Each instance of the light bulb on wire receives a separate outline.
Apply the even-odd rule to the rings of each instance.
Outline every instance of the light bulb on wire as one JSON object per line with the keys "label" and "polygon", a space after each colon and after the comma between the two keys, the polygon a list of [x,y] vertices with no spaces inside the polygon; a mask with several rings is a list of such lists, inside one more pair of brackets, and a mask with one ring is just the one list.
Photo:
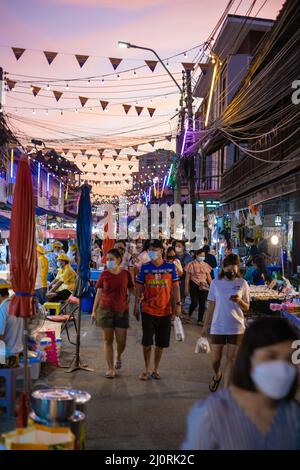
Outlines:
{"label": "light bulb on wire", "polygon": [[67,82],[65,87],[68,92],[69,89],[69,84]]}
{"label": "light bulb on wire", "polygon": [[51,88],[49,84],[48,83],[46,89],[49,91]]}

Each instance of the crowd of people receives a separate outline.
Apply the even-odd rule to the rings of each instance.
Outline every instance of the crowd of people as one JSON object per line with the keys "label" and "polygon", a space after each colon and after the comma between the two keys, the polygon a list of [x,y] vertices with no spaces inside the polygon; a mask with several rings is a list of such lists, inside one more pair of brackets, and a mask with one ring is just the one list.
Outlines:
{"label": "crowd of people", "polygon": [[[240,260],[238,255],[231,253],[224,257],[219,273],[217,269],[217,261],[207,241],[203,239],[203,246],[193,253],[188,252],[182,240],[140,240],[133,241],[117,240],[113,248],[104,254],[100,240],[94,240],[91,267],[104,267],[96,284],[96,293],[91,320],[103,330],[105,359],[107,363],[106,378],[114,380],[122,366],[130,317],[129,312],[132,305],[135,319],[141,320],[144,368],[139,375],[141,381],[161,380],[160,367],[163,351],[169,347],[172,325],[175,317],[179,317],[188,324],[196,310],[200,336],[210,340],[212,376],[208,386],[212,396],[194,406],[189,417],[187,434],[183,449],[286,448],[300,448],[300,410],[294,400],[298,382],[296,366],[291,363],[292,344],[299,336],[286,320],[279,318],[261,318],[246,328],[245,316],[250,307],[250,291],[248,282],[258,285],[271,281],[263,259],[250,240],[246,263],[248,267],[243,279],[240,273]],[[54,241],[49,247],[37,245],[38,265],[35,294],[37,300],[41,303],[47,301],[65,301],[72,293],[75,287],[76,276],[77,246],[73,243],[68,248],[67,255],[62,243]],[[7,346],[8,362],[10,366],[17,364],[22,347],[23,320],[9,316],[9,283],[0,279],[0,338]],[[217,391],[223,378],[224,389]]]}

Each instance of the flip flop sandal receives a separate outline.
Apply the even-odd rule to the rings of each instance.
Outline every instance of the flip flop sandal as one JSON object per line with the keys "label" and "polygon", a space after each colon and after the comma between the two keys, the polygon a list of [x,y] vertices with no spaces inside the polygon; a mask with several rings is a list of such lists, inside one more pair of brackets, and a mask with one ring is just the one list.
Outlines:
{"label": "flip flop sandal", "polygon": [[105,374],[105,378],[109,379],[113,379],[117,376],[116,375],[109,372],[106,372]]}
{"label": "flip flop sandal", "polygon": [[115,368],[116,370],[120,370],[122,366],[122,364],[121,360],[117,360],[115,364]]}
{"label": "flip flop sandal", "polygon": [[143,373],[139,375],[139,379],[143,381],[147,381],[151,379],[152,377],[150,373],[143,372]]}
{"label": "flip flop sandal", "polygon": [[219,379],[217,380],[213,377],[209,385],[209,390],[212,392],[216,392],[222,379],[222,374],[221,374]]}
{"label": "flip flop sandal", "polygon": [[161,378],[160,374],[156,372],[152,372],[151,377],[156,380],[161,380]]}

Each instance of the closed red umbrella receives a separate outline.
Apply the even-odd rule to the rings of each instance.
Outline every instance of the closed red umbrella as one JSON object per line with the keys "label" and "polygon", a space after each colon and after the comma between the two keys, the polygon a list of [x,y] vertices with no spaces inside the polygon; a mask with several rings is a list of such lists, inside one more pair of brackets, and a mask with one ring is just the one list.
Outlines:
{"label": "closed red umbrella", "polygon": [[110,211],[108,211],[108,222],[104,227],[104,238],[102,248],[103,255],[102,260],[102,264],[106,263],[106,256],[109,251],[113,248],[114,248],[115,243],[115,239],[109,238],[108,235],[110,229],[111,231],[112,223],[112,219]]}
{"label": "closed red umbrella", "polygon": [[12,208],[10,228],[10,266],[11,284],[16,296],[11,300],[9,313],[15,316],[24,318],[24,384],[25,392],[28,398],[29,387],[27,359],[27,319],[34,315],[34,292],[37,269],[36,240],[35,211],[32,181],[30,171],[30,166],[27,156],[22,156],[19,160]]}

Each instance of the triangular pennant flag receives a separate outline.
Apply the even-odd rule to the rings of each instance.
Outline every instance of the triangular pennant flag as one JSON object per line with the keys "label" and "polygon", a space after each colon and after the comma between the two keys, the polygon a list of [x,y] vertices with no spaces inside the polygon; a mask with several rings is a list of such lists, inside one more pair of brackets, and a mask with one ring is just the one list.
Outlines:
{"label": "triangular pennant flag", "polygon": [[94,172],[93,175],[96,176],[97,174],[97,172]]}
{"label": "triangular pennant flag", "polygon": [[93,167],[96,168],[97,166],[97,164],[93,164]]}
{"label": "triangular pennant flag", "polygon": [[170,143],[172,139],[172,135],[168,135],[167,137],[166,135],[166,141],[167,139]]}
{"label": "triangular pennant flag", "polygon": [[49,65],[51,65],[51,64],[56,57],[57,56],[57,52],[43,51],[47,60]]}
{"label": "triangular pennant flag", "polygon": [[25,51],[25,49],[21,48],[12,47],[12,49],[17,60],[19,60],[21,56],[22,56]]}
{"label": "triangular pennant flag", "polygon": [[138,150],[138,145],[134,146],[131,147],[137,152]]}
{"label": "triangular pennant flag", "polygon": [[121,149],[115,149],[116,152],[119,157],[121,150]]}
{"label": "triangular pennant flag", "polygon": [[120,165],[116,165],[117,170],[121,169],[120,168]]}
{"label": "triangular pennant flag", "polygon": [[150,145],[154,147],[155,145],[155,141],[152,141],[148,143],[152,144]]}
{"label": "triangular pennant flag", "polygon": [[79,99],[81,103],[82,107],[84,107],[89,98],[84,97],[80,96],[79,95]]}
{"label": "triangular pennant flag", "polygon": [[82,68],[85,63],[89,57],[90,56],[82,55],[75,55],[76,58],[81,68]]}
{"label": "triangular pennant flag", "polygon": [[133,165],[129,165],[129,166],[130,171],[133,167]]}
{"label": "triangular pennant flag", "polygon": [[156,109],[154,108],[147,108],[147,109],[149,113],[150,117],[152,117]]}
{"label": "triangular pennant flag", "polygon": [[101,148],[103,149],[98,149],[98,152],[100,156],[101,156],[105,149]]}
{"label": "triangular pennant flag", "polygon": [[153,73],[158,63],[158,61],[146,60],[145,61],[146,64]]}
{"label": "triangular pennant flag", "polygon": [[8,87],[10,91],[11,90],[15,87],[16,83],[17,82],[9,79],[8,80],[7,78],[6,83]]}
{"label": "triangular pennant flag", "polygon": [[105,166],[105,169],[108,169],[109,165],[108,164],[103,166]]}
{"label": "triangular pennant flag", "polygon": [[127,155],[128,161],[132,161],[130,160],[134,157],[132,155],[128,155],[128,157]]}
{"label": "triangular pennant flag", "polygon": [[128,114],[128,113],[132,106],[130,105],[123,104],[123,107],[126,114]]}
{"label": "triangular pennant flag", "polygon": [[90,160],[92,156],[93,155],[87,155],[87,159]]}
{"label": "triangular pennant flag", "polygon": [[123,177],[125,177],[127,175],[123,173],[122,176]]}
{"label": "triangular pennant flag", "polygon": [[204,76],[206,74],[211,65],[211,63],[198,63],[199,66]]}
{"label": "triangular pennant flag", "polygon": [[128,185],[130,181],[130,180],[126,179],[125,181]]}
{"label": "triangular pennant flag", "polygon": [[187,71],[192,71],[194,68],[195,64],[193,63],[182,63],[182,65],[186,72]]}
{"label": "triangular pennant flag", "polygon": [[103,176],[106,176],[106,172],[101,174],[103,174]]}
{"label": "triangular pennant flag", "polygon": [[119,66],[123,59],[115,58],[109,58],[110,61],[112,66],[113,66],[114,70],[116,70],[118,66]]}
{"label": "triangular pennant flag", "polygon": [[118,157],[117,156],[113,156],[114,162]]}
{"label": "triangular pennant flag", "polygon": [[69,153],[69,149],[63,149],[64,154],[67,155]]}
{"label": "triangular pennant flag", "polygon": [[36,86],[32,86],[32,92],[34,96],[38,96],[37,95],[41,89],[41,88]]}
{"label": "triangular pennant flag", "polygon": [[59,100],[63,94],[62,92],[53,90],[53,93],[56,99],[56,101],[60,101]]}
{"label": "triangular pennant flag", "polygon": [[110,102],[106,101],[100,100],[100,103],[104,112],[105,108],[106,109],[109,103]]}
{"label": "triangular pennant flag", "polygon": [[72,153],[72,154],[74,158],[75,159],[77,155],[77,153]]}
{"label": "triangular pennant flag", "polygon": [[86,151],[86,149],[82,149],[80,150],[82,155],[85,155]]}
{"label": "triangular pennant flag", "polygon": [[82,166],[85,167],[86,165],[86,163],[82,163]]}
{"label": "triangular pennant flag", "polygon": [[135,106],[136,111],[138,115],[139,117],[142,112],[144,108],[139,106]]}
{"label": "triangular pennant flag", "polygon": [[100,160],[102,161],[104,157],[103,155],[100,155]]}
{"label": "triangular pennant flag", "polygon": [[115,177],[116,175],[116,173],[113,173],[112,176]]}

